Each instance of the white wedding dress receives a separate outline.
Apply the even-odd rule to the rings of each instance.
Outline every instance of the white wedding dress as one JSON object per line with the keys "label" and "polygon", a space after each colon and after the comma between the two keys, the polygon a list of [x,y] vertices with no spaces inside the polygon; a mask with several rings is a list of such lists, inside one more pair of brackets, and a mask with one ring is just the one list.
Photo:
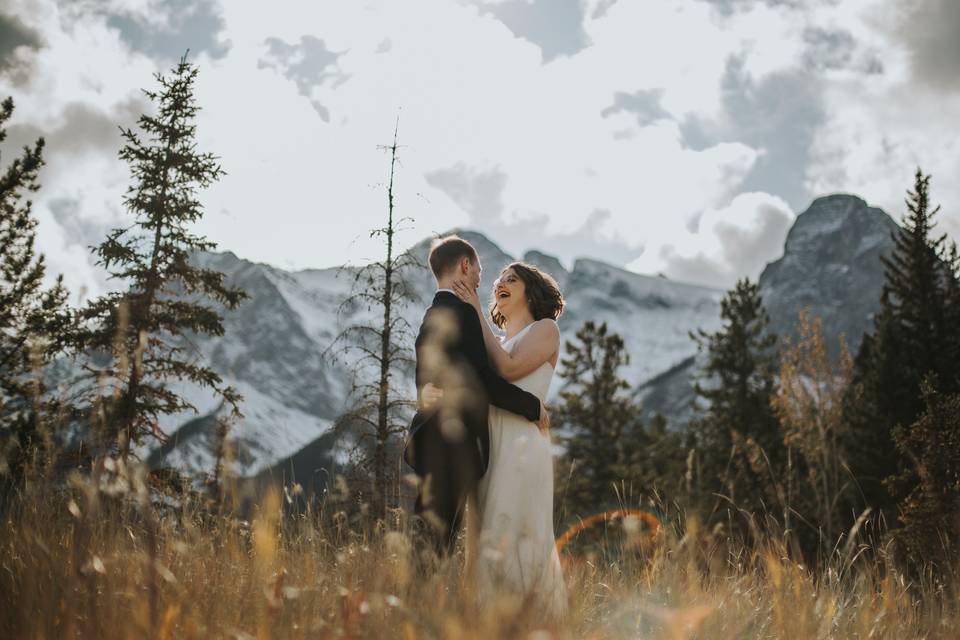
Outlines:
{"label": "white wedding dress", "polygon": [[[544,617],[556,619],[565,613],[567,600],[561,565],[555,543],[553,516],[554,484],[553,457],[549,435],[542,433],[536,425],[517,415],[491,406],[490,413],[490,449],[489,466],[479,485],[478,500],[480,523],[476,569],[478,597],[481,603],[491,601],[498,596],[508,594],[525,599]],[[554,372],[553,366],[546,361],[536,370],[513,383],[545,401]],[[529,325],[511,339],[502,343],[507,352],[533,325]]]}

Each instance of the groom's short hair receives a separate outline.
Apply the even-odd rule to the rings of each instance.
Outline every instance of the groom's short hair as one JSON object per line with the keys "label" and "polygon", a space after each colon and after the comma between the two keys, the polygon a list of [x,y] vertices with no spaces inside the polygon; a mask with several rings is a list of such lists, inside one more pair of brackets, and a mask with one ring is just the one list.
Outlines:
{"label": "groom's short hair", "polygon": [[455,235],[452,235],[436,239],[432,244],[428,259],[432,272],[438,279],[455,267],[464,256],[476,264],[478,258],[477,252],[470,243]]}

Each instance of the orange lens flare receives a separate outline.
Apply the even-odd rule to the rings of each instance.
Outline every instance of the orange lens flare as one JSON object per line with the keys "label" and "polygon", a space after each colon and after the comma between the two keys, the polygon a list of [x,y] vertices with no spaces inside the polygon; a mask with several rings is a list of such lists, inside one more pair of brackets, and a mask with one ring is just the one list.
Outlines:
{"label": "orange lens flare", "polygon": [[588,516],[569,528],[557,539],[556,544],[558,553],[562,553],[564,547],[574,538],[583,531],[601,522],[605,523],[615,520],[621,520],[632,517],[638,518],[647,524],[649,528],[647,534],[651,538],[655,537],[661,529],[661,524],[658,518],[649,512],[637,509],[616,509],[595,514]]}

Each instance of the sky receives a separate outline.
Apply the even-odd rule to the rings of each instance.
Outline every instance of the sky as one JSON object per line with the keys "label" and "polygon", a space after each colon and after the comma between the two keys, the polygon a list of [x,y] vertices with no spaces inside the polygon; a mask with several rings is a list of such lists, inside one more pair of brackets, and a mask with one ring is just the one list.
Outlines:
{"label": "sky", "polygon": [[598,259],[637,271],[726,289],[743,276],[756,278],[766,263],[780,256],[789,225],[816,197],[838,192],[855,193],[899,219],[917,166],[932,174],[932,198],[943,206],[938,229],[960,239],[960,2],[949,0],[323,0],[0,0],[0,96],[12,95],[17,106],[0,159],[4,167],[19,147],[43,135],[48,143],[41,190],[34,195],[39,249],[78,295],[94,295],[109,285],[88,251],[109,229],[131,223],[121,199],[131,180],[119,157],[120,132],[151,107],[141,91],[157,87],[153,74],[168,71],[186,51],[198,68],[198,148],[218,154],[228,175],[200,195],[206,211],[196,230],[243,258],[291,269],[362,263],[383,253],[368,231],[385,223],[389,158],[383,150],[399,124],[400,155],[395,194],[403,247],[455,227],[477,229],[517,256],[531,248],[556,256],[569,267],[578,256]]}

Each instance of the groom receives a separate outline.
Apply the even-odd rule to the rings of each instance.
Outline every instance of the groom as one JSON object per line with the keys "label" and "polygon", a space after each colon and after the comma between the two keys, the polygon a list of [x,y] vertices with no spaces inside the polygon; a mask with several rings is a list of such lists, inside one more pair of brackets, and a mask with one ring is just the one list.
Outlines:
{"label": "groom", "polygon": [[439,288],[424,317],[416,343],[416,383],[419,399],[426,384],[431,383],[444,391],[441,400],[431,408],[418,410],[412,421],[403,457],[420,479],[415,510],[436,533],[436,548],[441,555],[452,551],[468,499],[473,502],[480,479],[486,471],[489,452],[488,413],[491,404],[521,416],[545,429],[549,427],[549,414],[537,397],[509,383],[499,376],[488,361],[479,317],[475,309],[458,298],[452,290],[454,282],[461,281],[475,289],[479,287],[482,269],[475,248],[455,235],[434,241],[429,256],[429,263]]}

